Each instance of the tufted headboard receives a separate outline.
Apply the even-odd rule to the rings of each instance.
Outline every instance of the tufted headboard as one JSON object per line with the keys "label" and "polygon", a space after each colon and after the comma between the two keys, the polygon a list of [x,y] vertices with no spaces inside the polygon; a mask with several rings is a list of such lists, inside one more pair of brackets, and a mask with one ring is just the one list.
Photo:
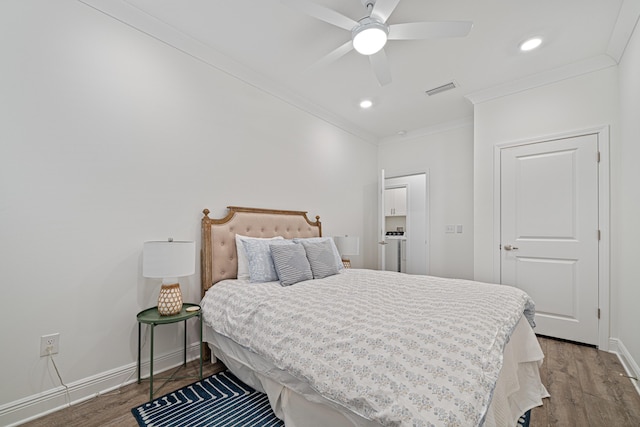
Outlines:
{"label": "tufted headboard", "polygon": [[313,237],[321,237],[321,223],[318,215],[315,222],[311,222],[307,217],[305,211],[295,211],[249,208],[229,206],[227,215],[220,219],[212,219],[208,216],[210,212],[207,208],[203,210],[202,227],[201,267],[202,295],[212,286],[219,281],[225,279],[236,278],[238,267],[235,237],[236,233],[252,237],[269,237],[282,236],[286,239]]}

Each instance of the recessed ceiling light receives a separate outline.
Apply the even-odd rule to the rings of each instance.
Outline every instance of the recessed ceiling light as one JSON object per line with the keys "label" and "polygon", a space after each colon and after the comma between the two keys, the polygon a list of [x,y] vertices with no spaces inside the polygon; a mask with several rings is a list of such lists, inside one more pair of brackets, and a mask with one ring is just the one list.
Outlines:
{"label": "recessed ceiling light", "polygon": [[542,41],[543,40],[539,37],[535,37],[527,40],[522,43],[521,42],[520,49],[522,51],[529,51],[535,49],[541,45]]}
{"label": "recessed ceiling light", "polygon": [[373,103],[371,100],[367,99],[360,101],[360,104],[359,104],[362,109],[367,109],[371,107],[372,107]]}

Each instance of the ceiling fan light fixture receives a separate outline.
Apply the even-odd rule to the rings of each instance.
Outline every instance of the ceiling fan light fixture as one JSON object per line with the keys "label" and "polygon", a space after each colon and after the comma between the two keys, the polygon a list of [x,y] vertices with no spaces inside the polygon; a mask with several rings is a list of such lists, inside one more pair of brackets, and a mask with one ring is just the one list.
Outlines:
{"label": "ceiling fan light fixture", "polygon": [[388,30],[388,26],[374,19],[367,17],[359,21],[359,25],[352,30],[352,40],[354,49],[359,53],[363,55],[371,55],[376,53],[382,49],[387,42]]}

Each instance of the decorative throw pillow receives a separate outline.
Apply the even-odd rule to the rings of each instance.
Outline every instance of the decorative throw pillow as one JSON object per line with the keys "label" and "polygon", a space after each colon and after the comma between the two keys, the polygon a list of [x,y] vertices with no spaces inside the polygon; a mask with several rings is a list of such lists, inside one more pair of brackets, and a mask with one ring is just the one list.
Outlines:
{"label": "decorative throw pillow", "polygon": [[314,279],[309,262],[307,258],[305,248],[300,244],[282,245],[270,244],[271,255],[273,260],[276,272],[282,286],[288,286],[302,281]]}
{"label": "decorative throw pillow", "polygon": [[252,282],[266,282],[277,281],[278,277],[271,254],[270,245],[293,245],[293,241],[280,239],[275,239],[271,240],[247,240],[243,241],[243,245],[246,252],[248,262],[249,280]]}
{"label": "decorative throw pillow", "polygon": [[306,252],[307,259],[309,260],[314,279],[319,279],[333,275],[338,273],[339,271],[331,245],[331,241],[325,241],[313,242],[303,241],[302,243]]}
{"label": "decorative throw pillow", "polygon": [[270,238],[257,238],[240,235],[236,234],[235,238],[236,242],[237,257],[238,263],[238,268],[237,279],[246,280],[250,279],[248,267],[248,262],[245,249],[244,248],[243,242],[249,240],[262,240],[264,241],[281,240],[285,239],[281,236]]}
{"label": "decorative throw pillow", "polygon": [[311,238],[294,238],[293,241],[297,243],[310,242],[314,243],[319,242],[329,242],[333,255],[335,263],[337,269],[340,270],[344,268],[341,257],[333,239],[334,238],[328,237],[313,237]]}

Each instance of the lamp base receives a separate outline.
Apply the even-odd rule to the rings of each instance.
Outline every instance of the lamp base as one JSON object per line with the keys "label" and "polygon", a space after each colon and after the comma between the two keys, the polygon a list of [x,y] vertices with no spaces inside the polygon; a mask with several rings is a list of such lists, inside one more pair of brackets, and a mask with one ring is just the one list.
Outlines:
{"label": "lamp base", "polygon": [[183,303],[182,296],[179,283],[172,284],[163,284],[160,291],[158,299],[158,304],[157,306],[158,312],[161,316],[165,316],[179,314],[181,311]]}

